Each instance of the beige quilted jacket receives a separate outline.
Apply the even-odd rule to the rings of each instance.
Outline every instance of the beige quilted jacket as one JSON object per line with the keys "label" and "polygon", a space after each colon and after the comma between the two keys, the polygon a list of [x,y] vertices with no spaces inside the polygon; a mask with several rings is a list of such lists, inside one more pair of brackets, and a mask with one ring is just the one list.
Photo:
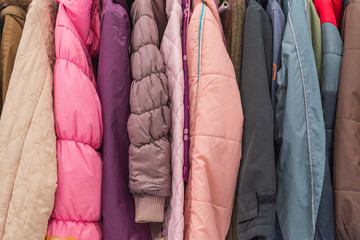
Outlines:
{"label": "beige quilted jacket", "polygon": [[56,138],[54,128],[53,99],[52,93],[53,83],[53,68],[55,59],[54,44],[54,29],[56,14],[56,6],[53,0],[33,0],[28,10],[22,36],[17,53],[6,99],[0,121],[0,240],[23,240],[27,239],[36,240],[44,239],[46,235],[47,225],[53,206],[57,177],[56,148]]}

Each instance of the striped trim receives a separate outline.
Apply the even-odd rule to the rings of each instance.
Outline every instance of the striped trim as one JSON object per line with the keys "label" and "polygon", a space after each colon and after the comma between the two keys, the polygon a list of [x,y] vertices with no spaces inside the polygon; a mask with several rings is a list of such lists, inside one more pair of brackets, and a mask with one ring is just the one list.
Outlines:
{"label": "striped trim", "polygon": [[302,81],[304,98],[305,109],[306,127],[307,134],[308,150],[310,165],[311,184],[311,188],[312,216],[312,222],[313,230],[315,230],[315,227],[316,217],[314,213],[314,190],[313,169],[313,163],[312,158],[311,143],[309,126],[308,107],[306,91],[305,79],[304,77],[303,68],[301,60],[298,46],[293,26],[291,15],[291,7],[289,1],[288,3],[289,11],[288,16],[292,34],[293,36],[295,46],[298,60],[299,64]]}
{"label": "striped trim", "polygon": [[197,111],[198,102],[199,94],[199,90],[201,74],[201,52],[202,34],[203,24],[205,7],[205,3],[203,2],[202,10],[201,14],[199,30],[199,42],[198,65],[198,83],[197,90],[196,107],[196,113]]}

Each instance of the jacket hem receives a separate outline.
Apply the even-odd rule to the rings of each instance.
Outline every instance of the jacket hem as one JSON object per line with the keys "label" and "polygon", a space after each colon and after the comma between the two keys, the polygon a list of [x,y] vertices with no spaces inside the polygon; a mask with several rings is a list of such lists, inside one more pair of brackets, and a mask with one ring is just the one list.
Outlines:
{"label": "jacket hem", "polygon": [[239,239],[248,240],[255,238],[258,239],[266,239],[270,238],[274,236],[274,225],[267,224],[269,225],[259,225],[251,228],[238,234]]}

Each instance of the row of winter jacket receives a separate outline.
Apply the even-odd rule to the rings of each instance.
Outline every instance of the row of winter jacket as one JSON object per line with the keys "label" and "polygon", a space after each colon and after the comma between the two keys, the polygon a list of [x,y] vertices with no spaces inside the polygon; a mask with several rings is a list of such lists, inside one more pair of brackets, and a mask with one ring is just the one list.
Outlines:
{"label": "row of winter jacket", "polygon": [[46,239],[51,240],[145,240],[150,239],[189,240],[248,240],[252,239],[297,240],[343,240],[360,239],[360,66],[360,0],[101,0],[0,0],[0,95],[0,240]]}

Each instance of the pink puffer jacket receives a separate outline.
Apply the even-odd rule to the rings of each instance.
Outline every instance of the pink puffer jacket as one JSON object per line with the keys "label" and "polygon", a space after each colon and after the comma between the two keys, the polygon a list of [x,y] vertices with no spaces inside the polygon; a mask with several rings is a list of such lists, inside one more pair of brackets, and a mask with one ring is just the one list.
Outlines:
{"label": "pink puffer jacket", "polygon": [[101,180],[102,163],[100,155],[96,150],[100,147],[103,132],[100,101],[96,92],[94,75],[91,60],[91,56],[98,54],[100,29],[99,8],[97,0],[58,0],[59,6],[55,31],[55,43],[57,60],[55,66],[54,89],[55,124],[57,139],[58,179],[58,186],[55,197],[55,204],[48,230],[48,239],[79,239],[97,240],[101,239],[101,231],[98,222],[100,218]]}

